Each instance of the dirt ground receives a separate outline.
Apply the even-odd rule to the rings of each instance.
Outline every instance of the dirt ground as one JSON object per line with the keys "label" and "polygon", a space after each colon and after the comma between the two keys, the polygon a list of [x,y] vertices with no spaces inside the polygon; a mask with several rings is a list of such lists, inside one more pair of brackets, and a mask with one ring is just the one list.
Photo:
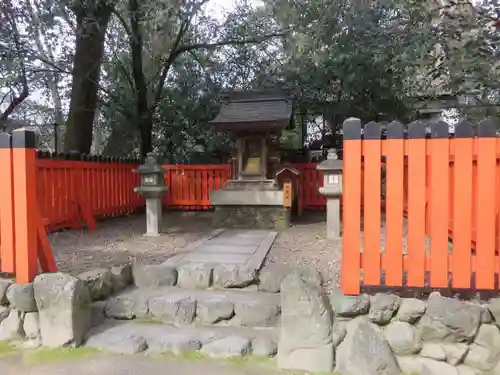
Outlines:
{"label": "dirt ground", "polygon": [[65,375],[69,374],[76,375],[140,375],[144,374],[155,375],[263,375],[289,375],[289,372],[277,370],[273,361],[252,360],[218,361],[208,359],[183,357],[178,358],[168,355],[164,357],[160,356],[155,357],[142,355],[130,356],[124,356],[100,353],[88,354],[79,354],[78,349],[72,354],[65,353],[63,349],[50,351],[42,349],[28,353],[14,353],[4,356],[0,356],[0,374],[5,375]]}
{"label": "dirt ground", "polygon": [[[160,237],[143,237],[145,226],[145,216],[140,214],[97,222],[97,228],[93,233],[86,230],[72,230],[53,233],[49,236],[56,259],[61,271],[77,274],[90,269],[137,261],[160,263],[182,250],[189,244],[211,232],[211,212],[179,212],[171,211],[164,214],[163,233]],[[326,239],[325,212],[308,212],[299,220],[295,220],[292,226],[279,234],[264,264],[305,265],[313,265],[321,272],[327,291],[338,283],[340,248],[337,242]]]}

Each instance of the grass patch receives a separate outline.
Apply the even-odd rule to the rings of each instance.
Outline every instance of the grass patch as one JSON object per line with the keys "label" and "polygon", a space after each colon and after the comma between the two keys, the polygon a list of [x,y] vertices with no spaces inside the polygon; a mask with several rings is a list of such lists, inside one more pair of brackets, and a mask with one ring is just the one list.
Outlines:
{"label": "grass patch", "polygon": [[78,348],[42,348],[27,352],[23,353],[23,362],[28,365],[34,365],[47,363],[71,361],[76,360],[83,359],[88,357],[94,354],[99,352],[98,350],[93,348],[80,347]]}
{"label": "grass patch", "polygon": [[191,351],[187,351],[177,355],[171,352],[157,353],[151,354],[151,357],[166,360],[181,360],[189,362],[197,362],[208,359],[208,357],[198,351],[193,350]]}
{"label": "grass patch", "polygon": [[142,324],[164,324],[164,322],[158,319],[150,318],[143,318],[139,319],[135,319],[131,322]]}
{"label": "grass patch", "polygon": [[15,353],[18,351],[16,347],[10,343],[8,342],[0,341],[0,357],[3,357],[14,354]]}
{"label": "grass patch", "polygon": [[248,355],[246,356],[240,357],[236,356],[234,357],[230,357],[226,359],[230,364],[235,366],[258,365],[265,365],[274,364],[275,362],[274,358],[267,357],[267,356]]}

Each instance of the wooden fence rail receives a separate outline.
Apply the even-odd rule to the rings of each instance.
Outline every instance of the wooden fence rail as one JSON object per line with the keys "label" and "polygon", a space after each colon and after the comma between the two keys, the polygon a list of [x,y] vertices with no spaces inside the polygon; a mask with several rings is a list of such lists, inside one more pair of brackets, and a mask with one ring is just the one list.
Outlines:
{"label": "wooden fence rail", "polygon": [[89,223],[92,219],[122,215],[131,212],[144,205],[143,199],[132,190],[139,184],[139,176],[131,171],[139,165],[134,163],[124,162],[80,161],[69,160],[37,159],[36,166],[38,203],[43,216],[47,219],[49,229],[81,227],[82,219]]}
{"label": "wooden fence rail", "polygon": [[[500,143],[496,137],[496,125],[488,120],[478,124],[477,137],[473,137],[473,125],[465,120],[456,126],[455,138],[449,139],[449,125],[443,122],[430,123],[432,138],[426,139],[427,122],[417,122],[410,124],[407,138],[402,124],[394,122],[387,126],[387,139],[382,140],[380,125],[372,122],[365,125],[363,139],[361,135],[361,121],[351,118],[344,123],[344,176],[342,286],[345,293],[358,294],[361,286],[420,287],[490,290],[498,288],[499,250]],[[380,161],[384,156],[385,181],[383,185]],[[381,242],[381,236],[385,236],[385,247]]]}
{"label": "wooden fence rail", "polygon": [[[163,200],[164,205],[169,208],[184,210],[206,210],[214,208],[211,204],[209,195],[210,191],[224,187],[227,182],[231,177],[231,165],[165,165],[165,183],[169,188]],[[299,204],[306,210],[324,210],[326,202],[324,197],[318,192],[323,183],[323,176],[321,171],[316,171],[317,163],[298,163],[292,165],[301,172],[299,183]]]}

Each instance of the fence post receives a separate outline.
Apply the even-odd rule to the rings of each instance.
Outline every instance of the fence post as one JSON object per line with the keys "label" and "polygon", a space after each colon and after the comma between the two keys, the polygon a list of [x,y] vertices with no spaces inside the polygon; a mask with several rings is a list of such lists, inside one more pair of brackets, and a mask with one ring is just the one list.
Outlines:
{"label": "fence post", "polygon": [[35,143],[35,132],[24,129],[17,129],[12,132],[13,164],[14,198],[15,226],[15,249],[16,281],[19,283],[27,283],[32,282],[38,271],[38,259],[37,226],[38,222],[36,192],[36,171],[35,164],[36,160]]}
{"label": "fence post", "polygon": [[14,219],[13,174],[11,136],[7,133],[0,133],[0,169],[2,172],[2,182],[0,185],[0,231],[1,247],[0,251],[1,269],[2,272],[11,273],[15,273],[15,250]]}
{"label": "fence post", "polygon": [[344,170],[343,181],[343,193],[342,242],[341,286],[345,294],[359,294],[360,290],[360,253],[361,241],[360,237],[361,217],[361,183],[362,174],[361,170],[362,166],[361,159],[362,154],[361,127],[361,123],[360,119],[350,118],[343,122],[343,147],[344,151],[343,166]]}

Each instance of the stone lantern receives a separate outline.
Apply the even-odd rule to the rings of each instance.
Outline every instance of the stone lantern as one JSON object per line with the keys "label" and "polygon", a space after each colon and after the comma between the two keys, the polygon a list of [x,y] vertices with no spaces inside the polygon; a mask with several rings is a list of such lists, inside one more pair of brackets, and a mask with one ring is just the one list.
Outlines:
{"label": "stone lantern", "polygon": [[139,174],[141,178],[141,185],[133,190],[143,196],[146,200],[146,235],[156,236],[160,234],[162,223],[162,198],[167,189],[164,177],[165,172],[163,167],[159,162],[157,153],[152,152],[147,154],[145,163],[138,167],[134,172]]}
{"label": "stone lantern", "polygon": [[327,198],[327,237],[333,239],[340,239],[341,225],[340,201],[342,194],[342,175],[343,165],[342,161],[337,159],[337,153],[335,149],[330,149],[328,153],[327,160],[324,161],[317,166],[317,170],[322,170],[324,174],[324,184],[318,191]]}

